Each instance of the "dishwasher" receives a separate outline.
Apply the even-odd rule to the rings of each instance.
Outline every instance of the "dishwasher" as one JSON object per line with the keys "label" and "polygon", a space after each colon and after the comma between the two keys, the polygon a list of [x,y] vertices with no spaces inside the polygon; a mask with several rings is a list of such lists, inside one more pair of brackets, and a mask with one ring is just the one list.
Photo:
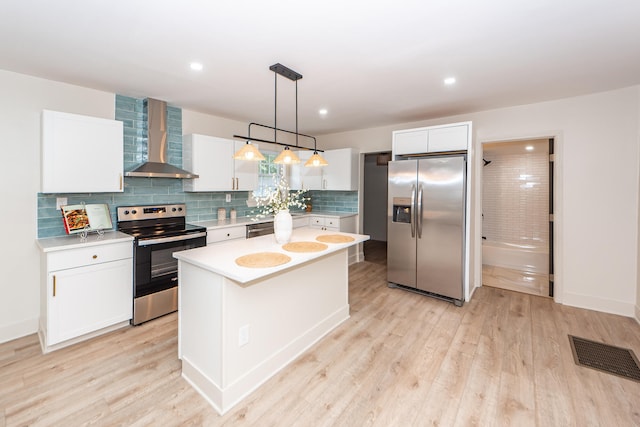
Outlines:
{"label": "dishwasher", "polygon": [[271,222],[266,222],[250,224],[246,225],[246,237],[247,239],[269,234],[273,234],[274,230],[273,221],[269,221]]}

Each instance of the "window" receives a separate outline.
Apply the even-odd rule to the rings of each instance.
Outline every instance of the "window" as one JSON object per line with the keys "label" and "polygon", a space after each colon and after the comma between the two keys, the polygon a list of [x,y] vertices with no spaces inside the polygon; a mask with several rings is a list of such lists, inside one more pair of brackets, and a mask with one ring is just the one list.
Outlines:
{"label": "window", "polygon": [[254,192],[256,196],[263,197],[268,189],[276,186],[280,178],[284,173],[284,166],[273,163],[278,154],[277,152],[261,151],[265,158],[265,160],[259,163],[258,181],[258,189]]}

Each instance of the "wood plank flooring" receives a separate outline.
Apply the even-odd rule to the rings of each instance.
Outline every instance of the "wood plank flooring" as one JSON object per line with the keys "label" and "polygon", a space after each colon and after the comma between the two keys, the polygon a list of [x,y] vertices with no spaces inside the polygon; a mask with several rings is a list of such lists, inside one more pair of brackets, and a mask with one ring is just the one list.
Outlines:
{"label": "wood plank flooring", "polygon": [[557,305],[550,299],[487,287],[479,289],[471,302],[461,307],[386,286],[384,265],[364,261],[350,267],[350,292],[351,318],[223,416],[219,416],[180,376],[181,365],[177,357],[177,316],[173,314],[137,327],[130,327],[42,356],[35,334],[0,345],[0,426],[190,426],[427,426],[627,426],[640,425],[640,383],[574,365],[567,334],[629,348],[640,356],[640,326],[634,319]]}

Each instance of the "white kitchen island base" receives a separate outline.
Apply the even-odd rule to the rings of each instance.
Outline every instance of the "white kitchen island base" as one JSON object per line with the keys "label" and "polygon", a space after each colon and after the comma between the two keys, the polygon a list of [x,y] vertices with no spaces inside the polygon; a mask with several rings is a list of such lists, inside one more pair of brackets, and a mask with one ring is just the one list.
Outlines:
{"label": "white kitchen island base", "polygon": [[222,414],[228,410],[292,361],[321,338],[349,318],[348,289],[348,250],[344,244],[341,248],[280,270],[246,283],[241,283],[202,265],[202,257],[194,262],[187,256],[176,256],[179,260],[179,356],[182,360],[182,376]]}

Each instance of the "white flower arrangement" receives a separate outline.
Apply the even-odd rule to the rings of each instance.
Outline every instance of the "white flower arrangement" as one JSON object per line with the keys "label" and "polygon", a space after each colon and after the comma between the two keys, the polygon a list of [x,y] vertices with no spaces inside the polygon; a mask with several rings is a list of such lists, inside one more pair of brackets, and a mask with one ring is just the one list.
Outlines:
{"label": "white flower arrangement", "polygon": [[[284,176],[281,175],[275,188],[268,188],[264,196],[259,196],[254,193],[253,197],[256,202],[256,206],[259,210],[255,217],[262,218],[274,215],[283,210],[288,210],[291,208],[299,208],[303,210],[306,208],[306,201],[311,200],[305,196],[307,190],[299,190],[292,192]],[[278,178],[274,175],[274,182]]]}

